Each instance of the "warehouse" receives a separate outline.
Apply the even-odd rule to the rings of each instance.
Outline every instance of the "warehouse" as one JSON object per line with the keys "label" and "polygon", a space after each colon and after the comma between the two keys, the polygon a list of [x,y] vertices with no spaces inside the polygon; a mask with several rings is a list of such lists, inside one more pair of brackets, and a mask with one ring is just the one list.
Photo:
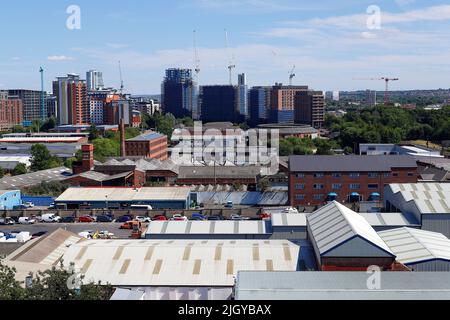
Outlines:
{"label": "warehouse", "polygon": [[17,165],[22,164],[26,166],[28,169],[31,165],[31,156],[27,155],[16,155],[12,154],[10,155],[1,155],[0,158],[0,168],[4,168],[3,169],[8,172],[11,172],[15,169]]}
{"label": "warehouse", "polygon": [[273,234],[271,239],[281,239],[296,240],[307,239],[307,224],[306,215],[302,213],[295,214],[283,213],[272,213],[271,217],[272,229]]}
{"label": "warehouse", "polygon": [[420,229],[421,227],[420,222],[416,219],[414,215],[410,213],[390,212],[385,212],[381,213],[358,213],[365,218],[374,229],[376,232],[381,231],[400,228],[403,227],[417,228]]}
{"label": "warehouse", "polygon": [[422,272],[418,273],[408,272],[384,272],[379,275],[379,282],[375,279],[377,275],[360,272],[252,272],[242,271],[238,273],[235,290],[235,300],[258,300],[262,301],[285,300],[407,300],[450,300],[450,278],[446,272]]}
{"label": "warehouse", "polygon": [[133,205],[150,205],[154,209],[185,209],[189,208],[190,202],[190,189],[181,187],[145,188],[127,188],[69,188],[59,197],[54,201],[58,208],[71,209],[78,209],[83,208],[96,209],[111,208],[122,209],[129,208]]}
{"label": "warehouse", "polygon": [[22,204],[21,197],[21,192],[18,190],[0,190],[0,210],[13,210],[15,206],[16,207],[21,205]]}
{"label": "warehouse", "polygon": [[397,211],[405,213],[412,213],[421,224],[423,230],[427,230],[444,234],[446,237],[450,237],[450,184],[446,183],[420,183],[416,184],[391,184],[385,188],[385,208],[389,211]]}
{"label": "warehouse", "polygon": [[146,239],[233,239],[267,239],[271,237],[270,228],[270,222],[262,221],[152,221],[149,226],[145,234]]}
{"label": "warehouse", "polygon": [[397,261],[407,266],[413,271],[450,271],[450,240],[442,234],[433,232],[408,228],[400,228],[377,233],[381,237],[394,253],[397,257]]}
{"label": "warehouse", "polygon": [[94,240],[79,243],[70,247],[63,257],[63,263],[67,267],[74,263],[76,269],[81,271],[84,276],[83,281],[91,281],[111,284],[116,287],[138,289],[146,293],[146,299],[153,300],[225,300],[230,299],[237,272],[242,270],[257,271],[297,271],[300,247],[288,241],[236,240],[228,241],[206,240],[202,241],[188,240],[172,240],[168,241],[154,240],[142,240],[138,241],[124,240],[112,240],[108,241]]}
{"label": "warehouse", "polygon": [[395,255],[366,220],[362,216],[343,205],[335,201],[307,216],[308,226],[308,236],[313,245],[317,261],[323,271],[342,270],[366,270],[368,266],[376,265],[385,270],[390,268],[395,261]]}

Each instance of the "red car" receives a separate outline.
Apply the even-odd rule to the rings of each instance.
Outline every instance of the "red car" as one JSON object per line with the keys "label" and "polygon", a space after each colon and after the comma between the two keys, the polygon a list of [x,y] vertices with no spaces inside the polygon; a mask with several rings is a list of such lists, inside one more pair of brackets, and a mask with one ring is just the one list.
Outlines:
{"label": "red car", "polygon": [[79,222],[82,223],[90,223],[95,222],[95,219],[93,217],[89,216],[83,216],[79,218]]}
{"label": "red car", "polygon": [[153,221],[166,221],[168,220],[166,216],[160,215],[159,216],[155,216],[153,219]]}

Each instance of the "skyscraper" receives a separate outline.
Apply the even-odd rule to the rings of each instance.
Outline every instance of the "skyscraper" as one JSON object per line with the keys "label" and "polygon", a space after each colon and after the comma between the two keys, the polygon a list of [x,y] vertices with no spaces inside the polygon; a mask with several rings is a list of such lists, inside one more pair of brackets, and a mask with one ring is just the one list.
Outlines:
{"label": "skyscraper", "polygon": [[256,126],[263,123],[267,122],[269,115],[269,111],[271,104],[271,93],[272,87],[268,86],[269,87],[254,87],[249,90],[249,118],[251,126]]}
{"label": "skyscraper", "polygon": [[365,103],[369,106],[375,106],[377,103],[377,92],[375,91],[370,90],[366,90],[365,97]]}
{"label": "skyscraper", "polygon": [[192,70],[188,69],[166,69],[166,75],[162,84],[162,107],[165,113],[172,113],[176,118],[180,118],[188,116],[191,117],[197,113],[197,87],[192,76]]}
{"label": "skyscraper", "polygon": [[238,110],[241,116],[242,120],[244,120],[244,121],[248,118],[249,114],[248,109],[248,88],[246,79],[246,75],[247,74],[243,73],[238,75]]}
{"label": "skyscraper", "polygon": [[277,123],[294,123],[294,110],[295,102],[294,104],[295,95],[299,92],[305,92],[308,90],[308,86],[284,86],[281,84],[276,84],[272,87],[271,96],[271,109],[269,114],[269,118],[270,122]]}
{"label": "skyscraper", "polygon": [[295,99],[295,123],[301,124],[305,124],[310,125],[317,129],[323,127],[325,112],[325,107],[324,96],[323,92],[319,91],[307,90],[309,91],[301,91],[296,94]]}
{"label": "skyscraper", "polygon": [[237,109],[239,104],[238,97],[238,91],[236,86],[228,85],[213,85],[209,86],[201,86],[201,101],[202,99],[201,108],[201,120],[206,123],[209,122],[239,122],[239,113]]}
{"label": "skyscraper", "polygon": [[59,125],[67,125],[90,124],[90,111],[89,102],[87,96],[87,88],[85,80],[80,80],[79,76],[75,74],[68,74],[67,77],[58,77],[56,81],[53,82],[53,92],[57,99],[57,117]]}
{"label": "skyscraper", "polygon": [[42,118],[41,111],[42,113],[41,96],[41,91],[33,90],[16,89],[8,90],[8,95],[10,99],[21,99],[23,106],[23,119],[25,123],[31,124],[32,121],[37,120],[41,120]]}
{"label": "skyscraper", "polygon": [[103,73],[95,70],[89,70],[86,74],[87,90],[89,91],[93,91],[100,90],[104,88],[103,75]]}

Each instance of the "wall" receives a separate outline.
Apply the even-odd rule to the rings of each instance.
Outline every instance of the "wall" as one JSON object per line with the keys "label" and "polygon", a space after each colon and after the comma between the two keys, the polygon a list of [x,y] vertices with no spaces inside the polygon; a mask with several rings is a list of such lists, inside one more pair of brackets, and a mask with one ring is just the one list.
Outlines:
{"label": "wall", "polygon": [[19,206],[22,204],[21,197],[21,192],[19,191],[7,191],[9,192],[2,193],[0,196],[0,210],[11,210],[15,207]]}

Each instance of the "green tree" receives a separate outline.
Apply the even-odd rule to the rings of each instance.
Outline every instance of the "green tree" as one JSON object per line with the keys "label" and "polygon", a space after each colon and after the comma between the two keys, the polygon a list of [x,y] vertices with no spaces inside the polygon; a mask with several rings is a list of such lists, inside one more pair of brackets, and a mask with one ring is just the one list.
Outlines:
{"label": "green tree", "polygon": [[96,124],[92,124],[90,127],[89,132],[89,140],[91,140],[91,141],[99,138],[100,134],[100,132],[97,127]]}
{"label": "green tree", "polygon": [[0,300],[19,300],[24,298],[25,292],[24,288],[22,288],[21,283],[15,280],[16,269],[9,267],[5,265],[0,261]]}
{"label": "green tree", "polygon": [[104,162],[108,157],[118,157],[120,154],[120,145],[118,139],[106,138],[100,138],[93,141],[94,149],[94,158],[98,161]]}
{"label": "green tree", "polygon": [[52,156],[46,146],[41,144],[34,144],[31,149],[31,170],[36,171],[45,170],[61,166],[62,164],[62,160],[55,156]]}
{"label": "green tree", "polygon": [[26,174],[28,172],[26,164],[22,163],[19,163],[14,169],[12,172],[12,175],[15,176]]}
{"label": "green tree", "polygon": [[45,132],[47,132],[57,127],[57,121],[55,117],[50,117],[41,125],[40,130],[40,131]]}
{"label": "green tree", "polygon": [[5,171],[1,166],[0,168],[0,179],[4,177],[5,175]]}

